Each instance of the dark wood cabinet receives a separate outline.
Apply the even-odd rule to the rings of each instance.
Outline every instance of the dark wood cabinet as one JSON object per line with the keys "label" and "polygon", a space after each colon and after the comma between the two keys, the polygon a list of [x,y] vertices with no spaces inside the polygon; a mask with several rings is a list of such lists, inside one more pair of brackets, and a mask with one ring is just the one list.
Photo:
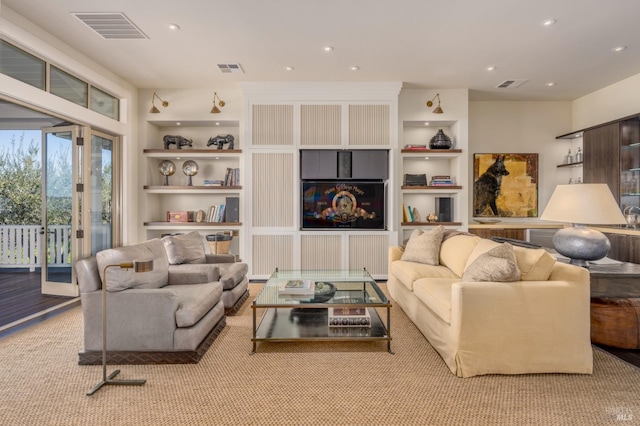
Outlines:
{"label": "dark wood cabinet", "polygon": [[640,236],[634,235],[608,233],[604,233],[609,239],[611,243],[611,249],[608,255],[609,258],[625,262],[640,263]]}
{"label": "dark wood cabinet", "polygon": [[469,228],[469,232],[483,238],[499,237],[504,238],[509,238],[521,240],[526,240],[526,229],[518,228],[487,228],[483,229],[477,228]]}
{"label": "dark wood cabinet", "polygon": [[614,123],[584,131],[583,136],[584,153],[583,164],[583,179],[584,183],[607,183],[616,199],[619,200],[620,188],[620,123]]}

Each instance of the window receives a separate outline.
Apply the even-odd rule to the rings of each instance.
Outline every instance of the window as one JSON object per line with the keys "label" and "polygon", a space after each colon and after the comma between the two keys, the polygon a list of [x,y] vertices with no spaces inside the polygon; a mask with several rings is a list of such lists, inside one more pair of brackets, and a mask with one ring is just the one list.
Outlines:
{"label": "window", "polygon": [[91,86],[90,97],[90,109],[111,118],[115,120],[119,120],[119,100],[113,96],[101,90]]}
{"label": "window", "polygon": [[88,84],[85,82],[54,66],[50,66],[50,93],[54,94],[81,106],[88,108]]}
{"label": "window", "polygon": [[45,71],[46,65],[45,61],[41,60],[30,54],[0,39],[0,72],[15,79],[43,90],[45,90]]}

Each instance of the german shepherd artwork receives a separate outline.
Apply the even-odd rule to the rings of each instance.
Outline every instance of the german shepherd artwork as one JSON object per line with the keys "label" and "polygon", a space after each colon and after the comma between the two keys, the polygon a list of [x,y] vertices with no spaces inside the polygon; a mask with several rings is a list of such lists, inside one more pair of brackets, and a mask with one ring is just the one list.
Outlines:
{"label": "german shepherd artwork", "polygon": [[478,178],[474,183],[474,216],[482,216],[488,205],[494,216],[499,216],[499,211],[495,201],[499,195],[502,183],[502,177],[510,174],[506,168],[504,163],[505,159],[505,155],[498,155],[494,163],[481,175]]}

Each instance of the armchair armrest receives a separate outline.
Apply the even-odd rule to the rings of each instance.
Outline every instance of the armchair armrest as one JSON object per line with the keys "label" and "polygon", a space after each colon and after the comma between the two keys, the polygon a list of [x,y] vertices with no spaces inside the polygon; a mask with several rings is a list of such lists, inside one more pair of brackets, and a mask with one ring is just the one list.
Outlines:
{"label": "armchair armrest", "polygon": [[218,266],[210,264],[182,264],[178,265],[169,265],[168,274],[168,285],[191,284],[198,284],[218,281],[220,278],[220,271]]}
{"label": "armchair armrest", "polygon": [[205,255],[207,264],[218,263],[235,263],[236,259],[235,255],[231,254],[214,254],[206,253]]}

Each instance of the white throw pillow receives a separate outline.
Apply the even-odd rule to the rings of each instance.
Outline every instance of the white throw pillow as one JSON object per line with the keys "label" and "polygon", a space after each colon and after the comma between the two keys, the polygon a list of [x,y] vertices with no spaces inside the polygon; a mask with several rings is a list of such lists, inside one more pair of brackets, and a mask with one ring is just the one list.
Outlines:
{"label": "white throw pillow", "polygon": [[206,259],[203,238],[197,230],[183,235],[169,236],[162,238],[162,241],[165,247],[169,263],[173,265],[186,263],[189,264],[197,264],[206,263]]}
{"label": "white throw pillow", "polygon": [[476,282],[480,281],[507,282],[519,281],[521,275],[518,267],[514,250],[512,245],[508,243],[503,243],[481,255],[467,267],[462,277],[462,281],[471,281]]}
{"label": "white throw pillow", "polygon": [[443,237],[443,226],[438,226],[426,232],[419,229],[414,230],[406,245],[403,255],[401,256],[401,260],[433,265],[439,265],[439,252]]}

